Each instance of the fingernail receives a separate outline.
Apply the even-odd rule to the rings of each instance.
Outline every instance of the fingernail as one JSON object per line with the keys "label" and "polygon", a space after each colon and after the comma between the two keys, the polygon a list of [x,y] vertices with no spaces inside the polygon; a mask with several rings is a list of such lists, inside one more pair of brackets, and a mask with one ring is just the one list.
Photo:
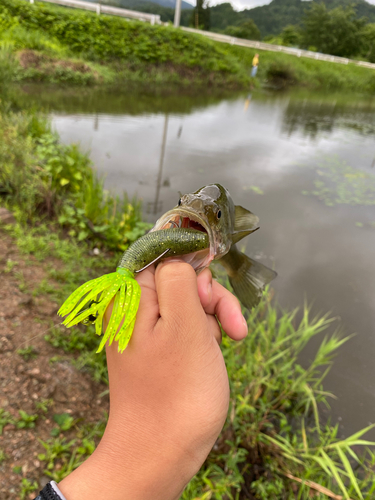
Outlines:
{"label": "fingernail", "polygon": [[242,316],[242,318],[243,324],[247,331],[248,331],[248,325],[246,320],[244,316]]}
{"label": "fingernail", "polygon": [[183,259],[182,259],[178,257],[170,257],[163,260],[159,263],[161,264],[176,263],[180,263],[184,262]]}

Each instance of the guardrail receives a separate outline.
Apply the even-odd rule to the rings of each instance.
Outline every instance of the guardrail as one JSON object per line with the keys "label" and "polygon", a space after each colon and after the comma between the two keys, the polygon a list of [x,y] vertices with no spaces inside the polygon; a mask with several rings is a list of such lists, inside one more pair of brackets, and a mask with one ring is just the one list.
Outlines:
{"label": "guardrail", "polygon": [[280,52],[300,57],[305,57],[313,59],[337,63],[344,64],[350,63],[368,68],[375,69],[375,64],[363,61],[359,61],[341,57],[335,56],[299,49],[277,45],[268,44],[263,42],[237,38],[217,33],[204,31],[181,26],[181,29],[185,31],[202,35],[219,42],[240,46],[275,52]]}
{"label": "guardrail", "polygon": [[[375,69],[375,64],[364,61],[359,61],[341,57],[277,45],[237,38],[226,35],[181,26],[180,28],[187,32],[198,34],[219,42],[256,49],[284,53],[298,57],[305,57],[318,60],[343,64],[351,63],[358,66]],[[153,25],[156,24],[168,24],[161,22],[160,15],[156,15],[119,8],[109,6],[98,3],[88,2],[81,0],[37,0],[45,2],[52,3],[64,6],[94,11],[99,15],[102,13],[112,15],[149,22]],[[27,0],[32,4],[36,0]]]}
{"label": "guardrail", "polygon": [[[68,7],[76,8],[93,11],[97,13],[98,15],[102,14],[106,14],[118,16],[142,21],[149,22],[153,25],[156,24],[162,24],[161,21],[160,15],[155,15],[137,11],[119,8],[109,6],[98,3],[87,2],[80,0],[39,0],[44,2],[52,3]],[[28,0],[33,4],[34,4],[34,0]]]}

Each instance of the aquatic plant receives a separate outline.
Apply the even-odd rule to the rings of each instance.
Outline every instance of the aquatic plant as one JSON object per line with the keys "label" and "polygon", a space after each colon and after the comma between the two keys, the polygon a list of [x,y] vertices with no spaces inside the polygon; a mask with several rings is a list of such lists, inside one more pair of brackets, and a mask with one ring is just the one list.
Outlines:
{"label": "aquatic plant", "polygon": [[316,173],[318,177],[314,182],[315,189],[311,191],[303,191],[303,194],[316,196],[328,206],[332,206],[340,204],[357,205],[365,205],[363,206],[375,205],[375,175],[353,167],[336,155],[327,157],[318,163],[316,167]]}

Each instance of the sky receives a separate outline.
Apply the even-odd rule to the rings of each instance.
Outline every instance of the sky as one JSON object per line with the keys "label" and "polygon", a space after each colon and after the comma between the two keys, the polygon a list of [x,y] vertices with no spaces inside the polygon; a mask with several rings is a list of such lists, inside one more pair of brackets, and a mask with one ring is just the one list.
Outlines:
{"label": "sky", "polygon": [[[210,5],[216,5],[220,3],[230,2],[233,5],[236,10],[242,10],[246,8],[252,8],[263,5],[269,4],[272,0],[210,0]],[[375,0],[367,0],[367,2],[373,5],[375,5]],[[193,0],[185,0],[194,5],[197,3]]]}

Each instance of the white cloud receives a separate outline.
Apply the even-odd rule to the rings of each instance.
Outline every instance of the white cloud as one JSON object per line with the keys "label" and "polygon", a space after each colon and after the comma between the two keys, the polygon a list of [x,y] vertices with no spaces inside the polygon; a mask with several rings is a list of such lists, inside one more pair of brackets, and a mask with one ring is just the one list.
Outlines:
{"label": "white cloud", "polygon": [[[210,5],[217,5],[217,4],[230,2],[236,10],[240,10],[252,8],[263,5],[269,4],[272,0],[231,0],[233,1],[227,0],[210,0]],[[375,0],[367,0],[369,4],[375,5]],[[197,2],[190,0],[189,3],[195,4]]]}

